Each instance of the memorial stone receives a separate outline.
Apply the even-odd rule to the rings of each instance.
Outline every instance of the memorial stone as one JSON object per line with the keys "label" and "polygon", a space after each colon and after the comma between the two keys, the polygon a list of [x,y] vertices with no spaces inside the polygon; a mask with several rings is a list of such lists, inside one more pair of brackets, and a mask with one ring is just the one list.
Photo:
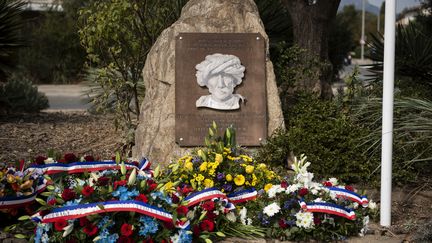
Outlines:
{"label": "memorial stone", "polygon": [[[208,129],[207,124],[219,119],[220,128],[231,124],[238,126],[239,144],[256,146],[279,127],[284,126],[282,113],[272,65],[268,52],[268,40],[256,6],[253,0],[190,0],[183,9],[180,19],[162,33],[148,54],[143,72],[146,92],[141,108],[140,122],[136,130],[133,157],[145,156],[155,163],[167,164],[173,156],[181,156],[186,150],[180,146],[194,146],[202,144]],[[181,43],[187,43],[183,48],[192,48],[189,53],[180,47]],[[179,54],[176,58],[176,44],[180,49]],[[193,48],[199,48],[193,52]]]}

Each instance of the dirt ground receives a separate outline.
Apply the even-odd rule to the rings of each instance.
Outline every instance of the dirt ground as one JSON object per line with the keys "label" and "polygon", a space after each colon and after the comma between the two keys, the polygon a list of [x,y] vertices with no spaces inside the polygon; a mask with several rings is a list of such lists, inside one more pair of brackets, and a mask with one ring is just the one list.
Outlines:
{"label": "dirt ground", "polygon": [[[111,158],[117,150],[121,149],[122,144],[121,131],[116,131],[110,115],[91,115],[85,112],[51,112],[47,113],[5,116],[0,116],[0,161],[9,162],[32,158],[38,155],[45,155],[50,148],[61,153],[72,152],[80,156],[91,155],[104,159]],[[347,242],[432,242],[432,239],[418,238],[423,234],[428,234],[430,238],[432,234],[432,180],[417,186],[413,186],[405,188],[394,188],[392,196],[392,226],[387,229],[380,227],[378,222],[372,223],[370,234],[362,238],[352,238]],[[379,203],[379,190],[368,190],[368,197]]]}

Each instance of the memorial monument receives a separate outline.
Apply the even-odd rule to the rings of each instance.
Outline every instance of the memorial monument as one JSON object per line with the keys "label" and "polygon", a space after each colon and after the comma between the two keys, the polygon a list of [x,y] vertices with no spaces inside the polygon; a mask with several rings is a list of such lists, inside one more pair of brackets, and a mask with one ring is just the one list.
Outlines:
{"label": "memorial monument", "polygon": [[183,9],[180,19],[162,33],[148,54],[143,73],[146,90],[146,95],[142,104],[140,121],[135,136],[136,143],[132,153],[136,157],[145,156],[155,163],[168,163],[173,156],[181,156],[184,151],[190,147],[203,145],[204,138],[212,122],[216,121],[221,130],[233,123],[237,131],[237,142],[245,146],[258,146],[277,128],[283,126],[283,118],[272,65],[268,52],[268,40],[256,6],[253,0],[190,0]]}

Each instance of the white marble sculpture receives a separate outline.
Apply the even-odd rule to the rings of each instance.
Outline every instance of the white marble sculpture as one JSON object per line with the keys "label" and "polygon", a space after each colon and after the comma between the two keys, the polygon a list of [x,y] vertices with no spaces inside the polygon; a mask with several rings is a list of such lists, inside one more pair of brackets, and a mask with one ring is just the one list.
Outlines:
{"label": "white marble sculpture", "polygon": [[240,101],[244,101],[244,97],[239,94],[233,94],[235,86],[239,85],[241,83],[244,76],[245,67],[241,63],[239,58],[233,55],[215,53],[211,55],[207,55],[204,61],[196,65],[197,73],[196,71],[197,83],[201,86],[207,86],[209,90],[210,95],[201,96],[196,102],[196,107],[205,107],[218,110],[235,110],[240,108]]}

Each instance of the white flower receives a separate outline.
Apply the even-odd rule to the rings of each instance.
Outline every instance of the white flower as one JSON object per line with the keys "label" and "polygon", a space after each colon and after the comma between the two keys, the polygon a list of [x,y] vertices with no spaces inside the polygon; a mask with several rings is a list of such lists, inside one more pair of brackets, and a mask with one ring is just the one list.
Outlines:
{"label": "white flower", "polygon": [[293,185],[289,185],[286,190],[286,194],[289,194],[293,192],[295,192],[301,187],[297,184],[291,184]]}
{"label": "white flower", "polygon": [[299,211],[301,212],[296,213],[296,224],[298,227],[302,227],[306,229],[315,227],[314,226],[313,215],[311,212],[303,212]]}
{"label": "white flower", "polygon": [[180,242],[179,241],[179,234],[176,234],[170,237],[171,242],[176,243]]}
{"label": "white flower", "polygon": [[269,198],[273,198],[275,197],[277,193],[284,192],[282,191],[286,190],[279,185],[273,185],[267,192]]}
{"label": "white flower", "polygon": [[195,216],[195,209],[193,210],[188,211],[186,216],[188,217],[186,218],[194,218]]}
{"label": "white flower", "polygon": [[243,225],[250,225],[252,222],[253,221],[249,218],[247,218],[247,211],[246,207],[244,207],[240,210],[239,215],[240,213],[240,220]]}
{"label": "white flower", "polygon": [[73,221],[72,222],[68,222],[70,223],[62,229],[64,230],[63,237],[65,237],[70,234],[73,230],[74,226]]}
{"label": "white flower", "polygon": [[314,176],[313,173],[307,172],[306,173],[302,173],[297,175],[296,179],[298,182],[299,183],[303,185],[303,187],[308,188],[313,184],[312,180]]}
{"label": "white flower", "polygon": [[314,187],[311,191],[311,193],[314,195],[316,195],[320,192],[316,189]]}
{"label": "white flower", "polygon": [[45,164],[50,164],[55,163],[55,160],[52,158],[48,158],[45,160],[44,161]]}
{"label": "white flower", "polygon": [[368,229],[369,220],[369,216],[367,216],[363,218],[363,227],[360,231],[359,236],[363,237],[368,230],[369,228]]}
{"label": "white flower", "polygon": [[227,219],[232,222],[236,222],[237,219],[234,213],[232,212],[228,212],[230,213],[226,214]]}
{"label": "white flower", "polygon": [[317,198],[313,201],[316,202],[321,202],[324,201],[320,198]]}
{"label": "white flower", "polygon": [[271,217],[278,213],[280,210],[281,209],[279,205],[275,202],[267,206],[263,209],[264,214],[265,214]]}
{"label": "white flower", "polygon": [[375,210],[377,208],[377,204],[371,200],[370,200],[368,204],[368,208],[372,210]]}
{"label": "white flower", "polygon": [[331,186],[335,186],[338,185],[338,179],[334,178],[329,178],[329,182],[333,185]]}

